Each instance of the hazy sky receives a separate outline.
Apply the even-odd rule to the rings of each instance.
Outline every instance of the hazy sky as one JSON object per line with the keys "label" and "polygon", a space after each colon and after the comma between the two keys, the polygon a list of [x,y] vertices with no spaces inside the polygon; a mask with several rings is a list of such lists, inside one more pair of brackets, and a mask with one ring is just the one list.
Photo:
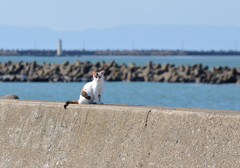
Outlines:
{"label": "hazy sky", "polygon": [[235,26],[240,27],[239,17],[240,15],[240,0],[0,0],[0,25],[5,25],[29,27],[38,26],[50,28],[57,31],[80,31],[86,29],[103,29],[110,28],[122,25],[137,24],[145,25],[146,24],[162,24],[201,25],[216,25]]}

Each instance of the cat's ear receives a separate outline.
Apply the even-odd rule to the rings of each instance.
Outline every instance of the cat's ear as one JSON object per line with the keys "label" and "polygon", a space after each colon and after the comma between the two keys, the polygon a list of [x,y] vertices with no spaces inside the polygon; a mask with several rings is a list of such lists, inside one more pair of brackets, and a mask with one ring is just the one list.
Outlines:
{"label": "cat's ear", "polygon": [[99,73],[103,75],[104,75],[104,70]]}
{"label": "cat's ear", "polygon": [[96,76],[96,72],[93,71],[93,76]]}

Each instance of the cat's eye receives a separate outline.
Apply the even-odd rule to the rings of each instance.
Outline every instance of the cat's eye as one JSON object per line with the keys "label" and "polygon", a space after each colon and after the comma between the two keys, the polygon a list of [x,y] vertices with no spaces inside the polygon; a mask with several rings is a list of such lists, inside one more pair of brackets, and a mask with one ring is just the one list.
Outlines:
{"label": "cat's eye", "polygon": [[98,77],[101,78],[101,76]]}

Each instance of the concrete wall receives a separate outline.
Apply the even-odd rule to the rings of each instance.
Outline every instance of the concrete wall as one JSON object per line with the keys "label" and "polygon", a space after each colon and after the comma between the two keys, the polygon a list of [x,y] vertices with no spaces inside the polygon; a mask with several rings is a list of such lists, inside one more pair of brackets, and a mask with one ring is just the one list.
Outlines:
{"label": "concrete wall", "polygon": [[0,167],[77,167],[212,167],[240,167],[240,111],[228,111],[204,109],[191,109],[158,107],[136,106],[104,105],[70,105],[65,112],[62,102],[25,101],[23,100],[0,100]]}

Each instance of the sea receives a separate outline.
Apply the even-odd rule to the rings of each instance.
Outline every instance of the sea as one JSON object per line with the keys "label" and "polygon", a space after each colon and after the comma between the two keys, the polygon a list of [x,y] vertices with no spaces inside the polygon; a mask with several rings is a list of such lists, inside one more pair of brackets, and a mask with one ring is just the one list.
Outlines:
{"label": "sea", "polygon": [[[240,110],[240,85],[236,84],[223,84],[217,85],[213,84],[179,83],[142,82],[105,82],[105,85],[102,97],[103,102],[107,104],[125,104],[132,105],[155,106],[180,107],[195,108],[205,108],[231,110]],[[148,62],[151,61],[156,64],[156,63],[163,64],[168,63],[176,65],[189,65],[198,64],[207,65],[209,68],[221,66],[234,67],[240,67],[240,56],[63,56],[59,57],[39,56],[0,56],[0,62],[15,61],[31,62],[35,61],[40,64],[43,62],[48,63],[62,63],[66,61],[73,62],[77,60],[82,61],[88,61],[93,63],[103,61],[107,62],[111,61],[115,61],[119,64],[125,64],[127,65],[132,62],[137,65],[144,65]],[[55,101],[78,100],[81,89],[86,82],[64,82],[50,83],[40,82],[0,82],[0,96],[3,96],[7,94],[15,94],[21,99]]]}

